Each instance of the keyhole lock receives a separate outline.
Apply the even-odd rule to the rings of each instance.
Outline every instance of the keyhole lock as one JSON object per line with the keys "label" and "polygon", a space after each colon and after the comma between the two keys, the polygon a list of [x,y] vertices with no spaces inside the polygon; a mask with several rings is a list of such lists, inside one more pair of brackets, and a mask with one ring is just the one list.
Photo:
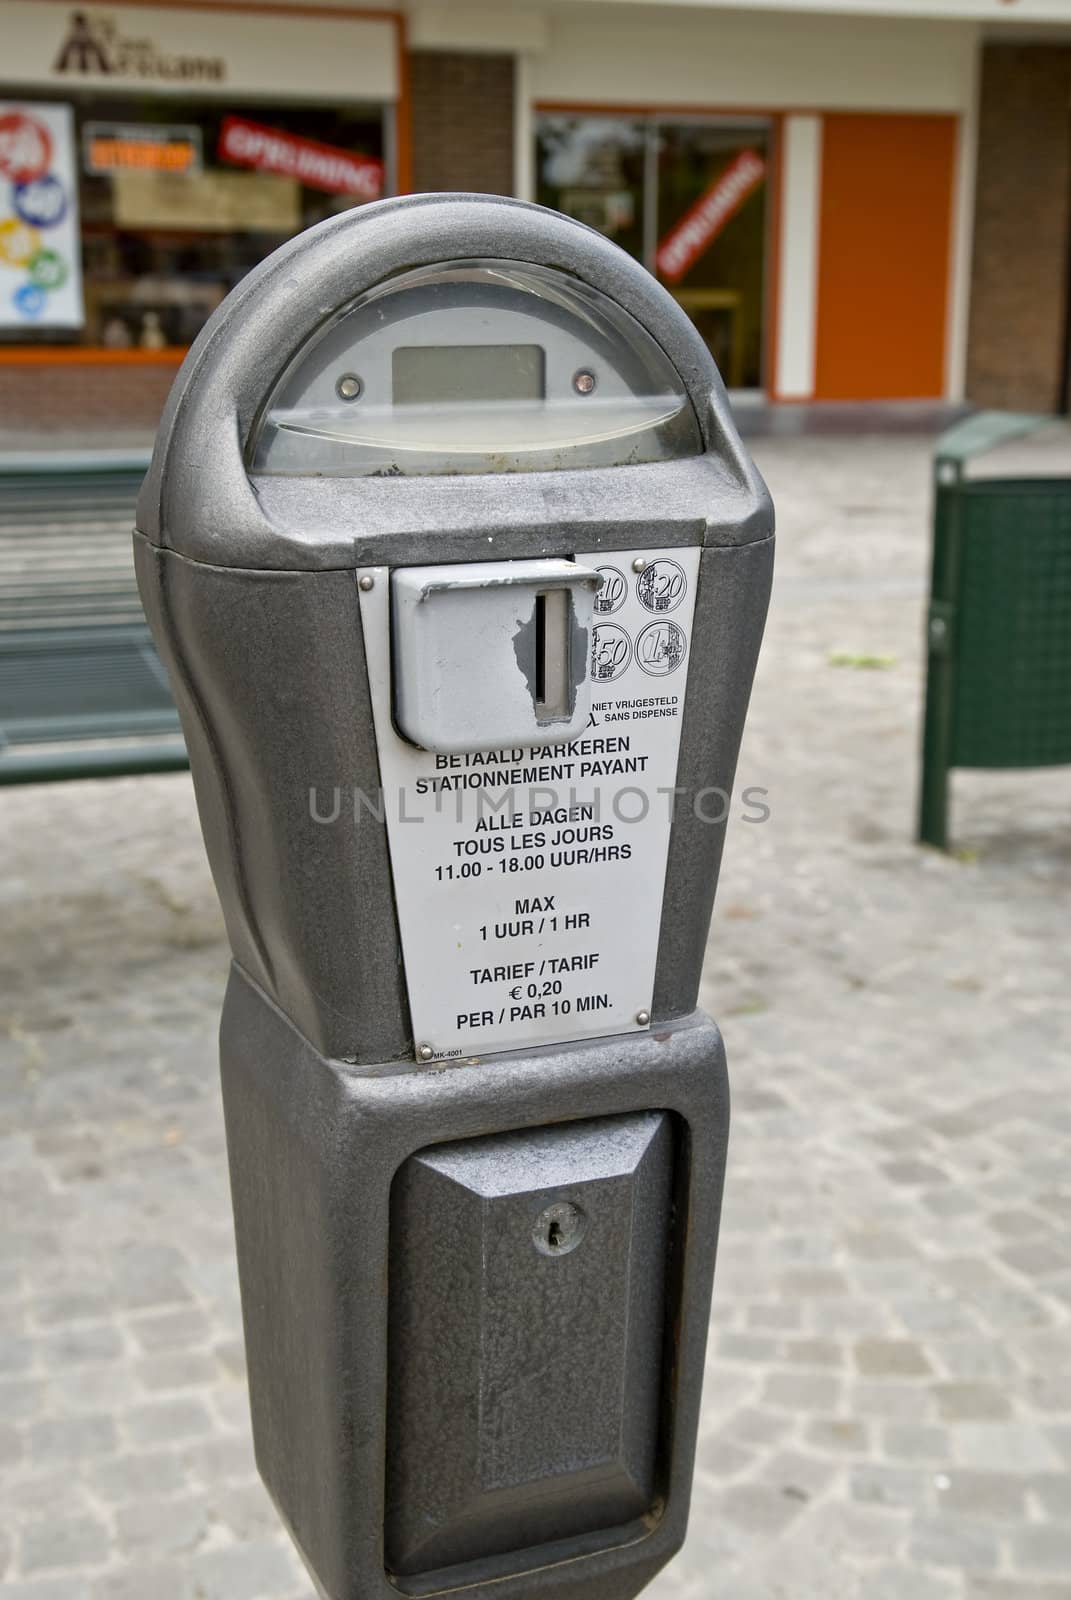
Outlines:
{"label": "keyhole lock", "polygon": [[556,1202],[545,1209],[536,1220],[533,1230],[533,1238],[536,1248],[544,1255],[554,1257],[566,1255],[578,1246],[586,1233],[588,1219],[580,1208],[568,1202]]}

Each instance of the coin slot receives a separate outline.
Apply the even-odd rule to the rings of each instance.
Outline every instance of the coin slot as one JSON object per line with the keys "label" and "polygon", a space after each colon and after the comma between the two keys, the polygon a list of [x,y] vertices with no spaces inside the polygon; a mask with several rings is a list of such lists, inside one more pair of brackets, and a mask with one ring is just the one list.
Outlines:
{"label": "coin slot", "polygon": [[544,704],[546,696],[546,606],[547,597],[545,593],[537,593],[535,600],[535,643],[536,659],[535,682],[535,697],[537,706]]}
{"label": "coin slot", "polygon": [[535,647],[536,657],[534,681],[536,721],[546,722],[568,718],[572,710],[569,668],[569,592],[563,587],[537,593],[535,603]]}

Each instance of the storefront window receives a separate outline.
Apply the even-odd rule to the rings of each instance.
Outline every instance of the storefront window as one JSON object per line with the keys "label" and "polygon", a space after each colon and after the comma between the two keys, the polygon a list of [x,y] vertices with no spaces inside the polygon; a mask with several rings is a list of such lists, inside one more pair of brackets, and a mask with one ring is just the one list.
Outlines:
{"label": "storefront window", "polygon": [[763,383],[769,136],[766,122],[739,119],[590,116],[555,114],[542,115],[537,123],[538,200],[600,229],[654,271],[692,316],[731,388],[755,388]]}
{"label": "storefront window", "polygon": [[385,191],[383,111],[378,105],[332,108],[250,103],[236,104],[134,94],[16,95],[0,89],[0,100],[72,107],[70,164],[77,193],[83,300],[81,326],[49,326],[49,301],[31,288],[23,290],[19,316],[0,317],[0,345],[73,345],[148,350],[188,345],[217,304],[249,269],[299,230]]}
{"label": "storefront window", "polygon": [[605,234],[634,256],[643,258],[647,219],[645,214],[647,130],[644,121],[599,117],[543,116],[538,122],[539,201],[581,221]]}

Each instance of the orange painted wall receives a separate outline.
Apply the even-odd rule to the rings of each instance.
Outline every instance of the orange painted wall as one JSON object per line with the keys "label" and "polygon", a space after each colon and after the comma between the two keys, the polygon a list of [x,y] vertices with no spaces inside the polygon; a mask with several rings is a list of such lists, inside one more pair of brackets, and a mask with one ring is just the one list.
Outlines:
{"label": "orange painted wall", "polygon": [[827,114],[823,120],[815,391],[817,399],[842,400],[942,397],[944,390],[944,367],[957,119],[949,116]]}

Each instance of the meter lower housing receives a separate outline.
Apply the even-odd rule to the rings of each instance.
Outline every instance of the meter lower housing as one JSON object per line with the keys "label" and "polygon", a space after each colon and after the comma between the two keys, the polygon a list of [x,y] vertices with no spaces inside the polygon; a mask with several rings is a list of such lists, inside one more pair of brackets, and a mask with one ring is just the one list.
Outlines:
{"label": "meter lower housing", "polygon": [[699,1014],[642,1036],[500,1055],[475,1065],[356,1067],[322,1057],[236,966],[224,1009],[221,1058],[256,1453],[261,1474],[324,1594],[335,1600],[384,1600],[392,1594],[475,1596],[487,1584],[507,1600],[532,1593],[538,1574],[553,1569],[556,1595],[622,1600],[637,1593],[684,1541],[728,1130],[724,1050],[716,1026]]}

